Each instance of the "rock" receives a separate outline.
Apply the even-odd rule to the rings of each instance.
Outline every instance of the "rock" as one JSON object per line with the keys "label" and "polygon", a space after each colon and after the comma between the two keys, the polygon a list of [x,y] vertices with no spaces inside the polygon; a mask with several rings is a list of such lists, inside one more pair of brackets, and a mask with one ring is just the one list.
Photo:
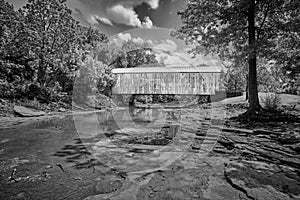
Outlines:
{"label": "rock", "polygon": [[288,174],[284,172],[278,171],[279,167],[278,169],[275,165],[269,165],[265,163],[257,162],[249,162],[247,163],[243,162],[237,161],[225,166],[224,173],[226,179],[229,184],[233,187],[247,195],[248,198],[258,200],[290,200],[293,196],[297,197],[300,193],[298,181],[294,179]]}
{"label": "rock", "polygon": [[300,143],[300,133],[294,132],[288,132],[290,133],[285,133],[278,138],[278,141],[282,143],[283,144],[293,144]]}
{"label": "rock", "polygon": [[222,128],[222,131],[225,132],[234,133],[246,135],[252,135],[253,133],[253,131],[251,130],[246,129],[232,128]]}
{"label": "rock", "polygon": [[50,165],[49,165],[44,168],[47,169],[54,168]]}
{"label": "rock", "polygon": [[31,199],[27,196],[29,195],[25,192],[21,192],[17,194],[15,198],[15,199],[20,200],[24,200]]}
{"label": "rock", "polygon": [[124,155],[126,156],[124,157],[133,157],[134,155],[134,153],[129,153]]}
{"label": "rock", "polygon": [[228,138],[224,137],[219,137],[218,140],[219,143],[225,147],[230,150],[234,148],[235,144],[235,143]]}
{"label": "rock", "polygon": [[58,111],[61,112],[66,112],[66,109],[64,108],[59,108]]}
{"label": "rock", "polygon": [[273,136],[279,135],[277,133],[272,131],[260,129],[255,129],[253,132],[253,134],[258,135],[272,135],[270,136],[274,135]]}
{"label": "rock", "polygon": [[300,143],[298,143],[291,146],[291,148],[295,151],[299,153],[300,153]]}
{"label": "rock", "polygon": [[102,194],[106,194],[114,192],[122,188],[123,184],[121,180],[100,180],[97,184],[96,188],[94,189],[98,192],[96,193]]}
{"label": "rock", "polygon": [[33,117],[44,116],[46,113],[42,111],[38,111],[31,109],[21,106],[14,106],[14,110],[13,108],[15,114],[22,117]]}
{"label": "rock", "polygon": [[0,99],[0,104],[5,105],[7,104],[7,101],[3,99]]}
{"label": "rock", "polygon": [[110,139],[104,139],[106,140],[101,140],[95,143],[95,146],[102,147],[108,147],[106,146],[110,145],[111,141]]}

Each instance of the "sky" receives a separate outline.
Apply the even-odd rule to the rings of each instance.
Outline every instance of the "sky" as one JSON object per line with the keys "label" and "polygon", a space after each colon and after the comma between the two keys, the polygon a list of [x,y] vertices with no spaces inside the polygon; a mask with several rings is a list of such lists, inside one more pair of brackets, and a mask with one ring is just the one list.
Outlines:
{"label": "sky", "polygon": [[[220,61],[216,56],[208,55],[210,56],[198,55],[193,59],[187,52],[190,48],[182,40],[174,39],[170,35],[172,29],[177,29],[182,25],[181,20],[177,13],[180,10],[184,10],[186,6],[186,0],[68,0],[67,3],[72,12],[73,17],[77,20],[84,26],[91,26],[96,28],[101,32],[110,37],[112,41],[118,45],[125,41],[132,40],[139,43],[146,43],[156,50],[156,59],[167,66],[172,66],[176,65],[195,66],[203,64],[210,65],[220,65]],[[26,4],[27,0],[6,0],[14,5],[15,9],[19,9]]]}
{"label": "sky", "polygon": [[[171,28],[176,28],[180,27],[181,23],[180,17],[176,14],[178,10],[183,10],[186,5],[186,0],[68,0],[67,3],[69,7],[73,12],[73,17],[83,25],[88,26],[94,26],[102,32],[109,36],[111,36],[123,31],[141,27],[148,28],[154,27]],[[6,0],[14,5],[15,9],[18,9],[26,4],[27,0]]]}

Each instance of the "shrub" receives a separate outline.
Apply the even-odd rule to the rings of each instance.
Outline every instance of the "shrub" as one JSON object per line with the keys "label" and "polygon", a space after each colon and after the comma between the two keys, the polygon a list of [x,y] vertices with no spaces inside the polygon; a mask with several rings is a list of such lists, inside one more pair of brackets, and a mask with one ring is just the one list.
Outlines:
{"label": "shrub", "polygon": [[87,56],[85,60],[80,63],[80,70],[78,70],[78,72],[75,83],[73,91],[73,100],[77,103],[84,103],[87,99],[88,96],[94,95],[99,92],[99,93],[104,94],[108,96],[110,96],[111,90],[111,88],[115,82],[114,77],[111,71],[111,68],[96,59],[91,56]]}
{"label": "shrub", "polygon": [[277,111],[281,103],[280,97],[276,94],[266,94],[266,95],[262,100],[263,105],[264,103],[264,109],[268,110],[266,111],[270,111],[272,112]]}

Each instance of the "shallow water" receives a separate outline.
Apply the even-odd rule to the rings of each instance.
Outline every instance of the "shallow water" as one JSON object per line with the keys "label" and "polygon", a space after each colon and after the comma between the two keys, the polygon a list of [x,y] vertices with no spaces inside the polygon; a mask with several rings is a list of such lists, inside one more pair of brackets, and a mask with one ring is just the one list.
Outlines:
{"label": "shallow water", "polygon": [[[211,112],[188,109],[157,109],[126,109],[109,112],[101,112],[54,118],[46,121],[40,121],[29,125],[10,128],[0,129],[0,173],[1,177],[0,186],[0,197],[5,199],[22,195],[30,198],[38,194],[40,198],[49,198],[80,199],[93,194],[97,194],[99,190],[95,190],[95,182],[100,177],[105,177],[109,180],[124,181],[122,173],[128,175],[142,174],[164,169],[191,150],[191,145],[195,145],[196,134],[209,135],[208,129],[204,129],[199,133],[199,127],[206,127],[211,121]],[[112,191],[118,188],[121,184],[113,184],[115,188],[108,187],[107,191]],[[11,180],[12,172],[15,168],[16,172]],[[200,148],[196,147],[192,150],[200,151]]]}

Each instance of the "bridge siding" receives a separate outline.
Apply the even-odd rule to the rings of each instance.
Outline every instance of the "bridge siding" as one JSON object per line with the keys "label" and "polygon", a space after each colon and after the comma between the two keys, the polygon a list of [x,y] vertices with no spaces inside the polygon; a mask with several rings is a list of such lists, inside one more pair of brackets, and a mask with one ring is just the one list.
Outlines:
{"label": "bridge siding", "polygon": [[216,91],[220,90],[219,86],[220,78],[220,73],[175,73],[164,73],[160,72],[158,73],[116,73],[116,84],[113,89],[113,94],[173,94],[196,95],[214,95]]}

